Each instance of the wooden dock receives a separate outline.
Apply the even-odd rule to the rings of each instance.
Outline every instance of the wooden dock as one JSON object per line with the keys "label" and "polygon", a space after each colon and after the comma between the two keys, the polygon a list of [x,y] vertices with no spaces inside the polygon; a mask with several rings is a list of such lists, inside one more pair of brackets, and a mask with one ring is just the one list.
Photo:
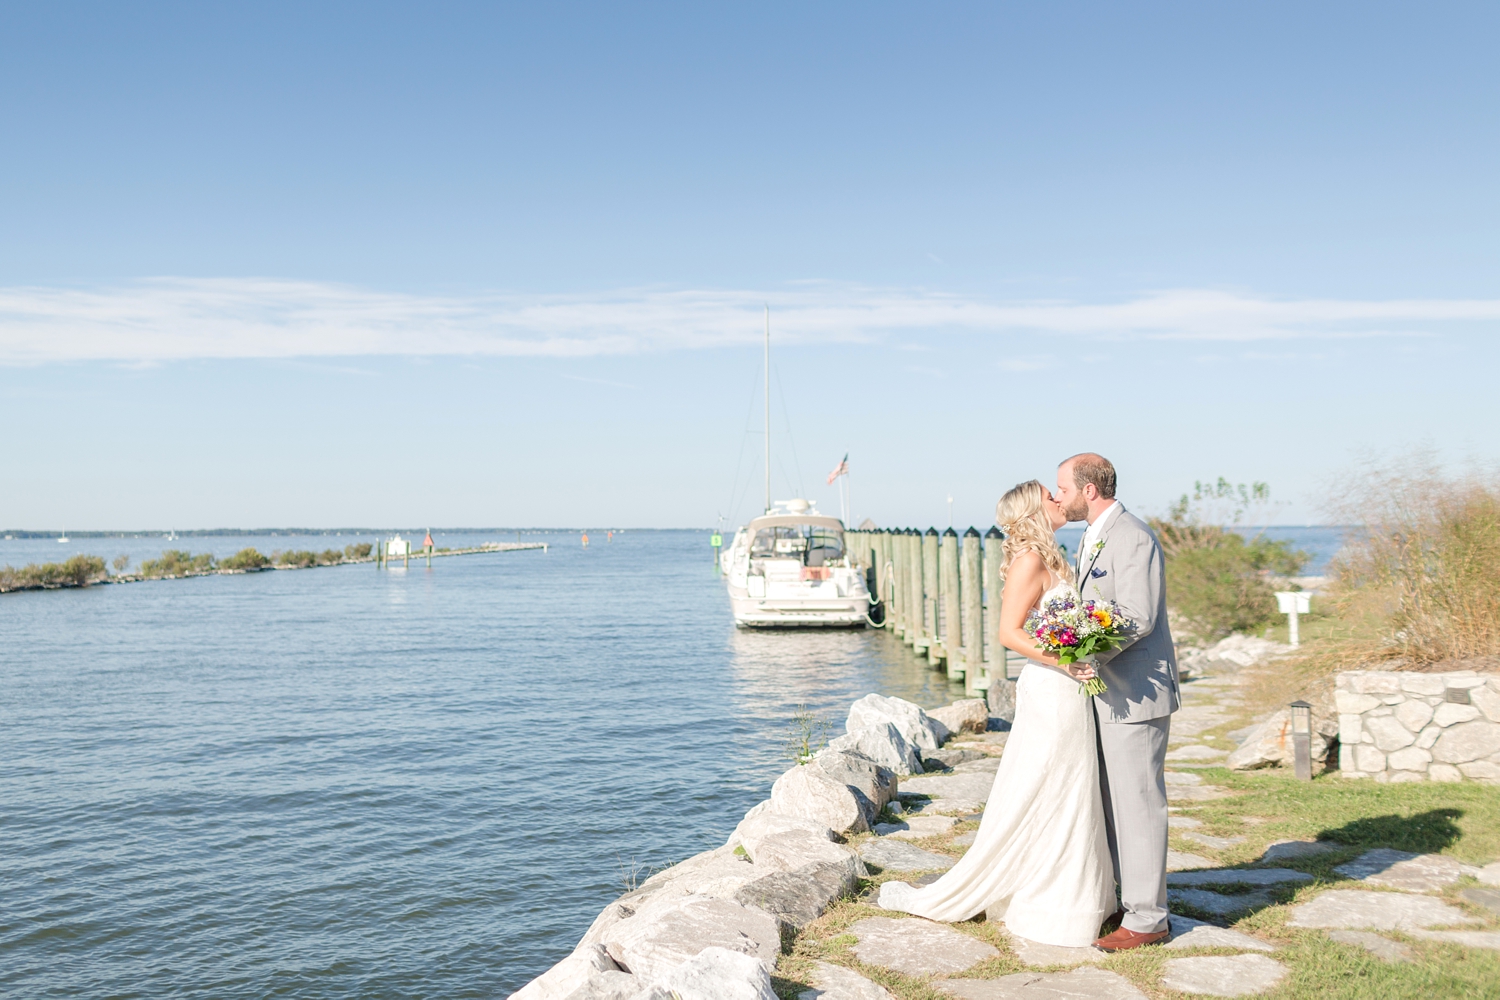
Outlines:
{"label": "wooden dock", "polygon": [[998,640],[999,608],[1003,582],[1000,574],[1002,534],[994,526],[983,536],[971,526],[960,536],[952,527],[940,533],[937,529],[886,529],[845,531],[846,548],[853,563],[864,569],[871,594],[885,612],[881,626],[895,635],[936,668],[945,668],[950,680],[962,681],[969,696],[983,697],[994,682],[1015,676],[1025,658],[1006,649]]}

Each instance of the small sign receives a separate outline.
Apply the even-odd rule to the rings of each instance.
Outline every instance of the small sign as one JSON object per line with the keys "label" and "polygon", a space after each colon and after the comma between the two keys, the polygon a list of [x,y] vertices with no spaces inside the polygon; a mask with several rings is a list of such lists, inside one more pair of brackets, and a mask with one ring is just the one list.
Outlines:
{"label": "small sign", "polygon": [[723,542],[722,537],[717,531],[711,535],[711,546],[715,548],[721,548]]}

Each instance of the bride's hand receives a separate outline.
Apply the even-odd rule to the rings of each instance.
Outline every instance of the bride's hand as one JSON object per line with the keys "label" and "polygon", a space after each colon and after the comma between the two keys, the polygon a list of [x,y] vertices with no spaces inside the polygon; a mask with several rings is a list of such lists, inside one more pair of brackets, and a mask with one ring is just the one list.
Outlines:
{"label": "bride's hand", "polygon": [[1080,661],[1067,665],[1066,669],[1070,675],[1081,682],[1083,682],[1093,679],[1096,675],[1093,665],[1085,661]]}

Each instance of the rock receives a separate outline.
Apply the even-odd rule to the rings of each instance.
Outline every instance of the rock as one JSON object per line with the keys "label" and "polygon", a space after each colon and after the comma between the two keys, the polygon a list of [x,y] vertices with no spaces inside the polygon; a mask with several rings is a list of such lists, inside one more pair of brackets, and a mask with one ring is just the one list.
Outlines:
{"label": "rock", "polygon": [[866,843],[859,850],[860,859],[882,870],[903,872],[918,871],[945,871],[955,865],[957,859],[949,856],[926,851],[904,842],[887,838],[877,838]]}
{"label": "rock", "polygon": [[[639,1000],[643,995],[642,983],[637,977],[621,971],[612,970],[592,974],[584,985],[566,996],[566,1000]],[[650,996],[649,989],[644,994]]]}
{"label": "rock", "polygon": [[1433,716],[1434,724],[1445,729],[1455,724],[1469,722],[1480,718],[1481,714],[1478,709],[1470,705],[1463,705],[1451,703],[1445,703],[1438,706]]}
{"label": "rock", "polygon": [[927,750],[936,749],[942,744],[945,733],[939,733],[938,724],[918,706],[902,699],[886,697],[871,693],[853,703],[846,724],[847,733],[888,722],[894,724],[906,740],[917,748]]}
{"label": "rock", "polygon": [[952,733],[967,732],[981,733],[986,731],[988,726],[989,712],[985,699],[963,699],[941,708],[926,713],[933,719],[940,723]]}
{"label": "rock", "polygon": [[1175,784],[1169,784],[1166,789],[1168,802],[1199,801],[1207,801],[1224,797],[1228,794],[1222,787],[1210,785],[1194,786]]}
{"label": "rock", "polygon": [[902,784],[901,796],[924,796],[931,799],[923,811],[965,813],[982,809],[993,787],[994,776],[982,773],[955,773],[947,775],[923,775],[911,778]]}
{"label": "rock", "polygon": [[[694,893],[722,898],[731,898],[744,885],[763,874],[755,870],[749,859],[735,855],[730,847],[722,847],[695,856],[655,874],[641,884],[641,890],[649,890],[670,888],[680,893]],[[804,831],[803,836],[815,836]],[[830,847],[838,846],[822,841]]]}
{"label": "rock", "polygon": [[978,760],[967,761],[957,765],[953,769],[954,774],[986,774],[992,778],[998,771],[1002,761],[999,756],[987,755]]}
{"label": "rock", "polygon": [[909,840],[941,835],[950,831],[957,821],[954,817],[937,815],[915,815],[901,823],[876,824],[874,831],[877,835],[895,837]]}
{"label": "rock", "polygon": [[670,971],[654,984],[677,1000],[776,1000],[767,968],[759,961],[747,955],[712,945]]}
{"label": "rock", "polygon": [[1167,853],[1167,872],[1173,872],[1187,869],[1214,868],[1217,862],[1204,857],[1185,852],[1181,852],[1169,849]]}
{"label": "rock", "polygon": [[1490,784],[1500,783],[1500,764],[1489,761],[1476,761],[1457,765],[1463,775],[1474,780]]}
{"label": "rock", "polygon": [[877,984],[848,969],[825,962],[816,962],[811,977],[814,988],[800,992],[797,1000],[892,1000],[890,993]]}
{"label": "rock", "polygon": [[953,747],[950,747],[926,752],[921,756],[922,769],[941,771],[950,769],[964,763],[984,759],[987,755],[977,750]]}
{"label": "rock", "polygon": [[1295,860],[1316,856],[1338,849],[1333,845],[1314,841],[1293,841],[1276,842],[1268,846],[1259,860],[1262,863]]}
{"label": "rock", "polygon": [[1018,973],[994,979],[955,979],[933,983],[938,989],[965,1000],[1147,1000],[1127,979],[1115,973],[1085,966],[1065,973]]}
{"label": "rock", "polygon": [[[1225,763],[1232,770],[1249,770],[1272,766],[1291,766],[1293,762],[1290,709],[1282,709],[1256,725],[1236,750],[1229,754]],[[1314,714],[1310,745],[1311,759],[1315,762],[1324,760],[1327,756],[1331,739],[1339,732],[1337,717]],[[1413,735],[1403,746],[1410,744]],[[1393,725],[1400,725],[1391,720]]]}
{"label": "rock", "polygon": [[822,768],[812,762],[789,769],[773,785],[771,801],[773,811],[797,818],[840,834],[869,830],[871,803],[867,797],[859,796],[843,782],[831,779]]}
{"label": "rock", "polygon": [[1377,748],[1383,752],[1389,753],[1412,745],[1416,739],[1416,734],[1408,730],[1393,716],[1384,716],[1364,717],[1362,723],[1365,731],[1370,734]]}
{"label": "rock", "polygon": [[992,946],[942,924],[917,918],[899,919],[884,917],[874,917],[858,921],[847,930],[859,940],[851,951],[864,963],[884,967],[910,976],[949,975],[962,971],[1001,954]]}
{"label": "rock", "polygon": [[992,680],[986,695],[988,711],[991,716],[1009,723],[1015,720],[1015,680],[999,678]]}
{"label": "rock", "polygon": [[1228,895],[1201,889],[1169,889],[1168,896],[1171,903],[1218,916],[1225,916],[1271,905],[1272,901],[1268,893],[1260,891],[1234,895]]}
{"label": "rock", "polygon": [[1195,832],[1190,832],[1181,835],[1186,839],[1220,850],[1245,842],[1246,838],[1242,836],[1219,837]]}
{"label": "rock", "polygon": [[769,914],[733,901],[693,894],[683,896],[659,894],[645,903],[633,916],[610,927],[602,941],[610,957],[620,968],[648,981],[655,981],[708,947],[721,947],[753,957],[771,971],[780,949],[781,937],[777,921]]}
{"label": "rock", "polygon": [[1036,942],[1006,930],[1006,936],[1009,944],[1023,964],[1034,967],[1062,965],[1096,964],[1108,958],[1108,954],[1091,946],[1069,947]]}
{"label": "rock", "polygon": [[1222,725],[1229,717],[1222,707],[1215,705],[1187,705],[1173,715],[1171,731],[1173,736],[1188,737],[1196,737],[1208,730]]}
{"label": "rock", "polygon": [[1196,957],[1168,960],[1163,971],[1163,986],[1183,992],[1228,997],[1255,995],[1270,990],[1286,977],[1288,969],[1280,963],[1263,955],[1246,954],[1231,956]]}
{"label": "rock", "polygon": [[1164,776],[1165,784],[1170,785],[1195,786],[1202,784],[1202,779],[1200,775],[1179,772],[1165,771]]}
{"label": "rock", "polygon": [[1488,931],[1447,931],[1411,930],[1406,932],[1418,938],[1462,945],[1466,947],[1494,950],[1500,950],[1500,932]]}
{"label": "rock", "polygon": [[1426,927],[1474,923],[1478,921],[1465,915],[1461,910],[1432,897],[1350,889],[1346,890],[1329,890],[1291,909],[1288,924],[1294,927],[1390,930],[1409,931]]}
{"label": "rock", "polygon": [[893,771],[858,753],[825,749],[812,760],[811,765],[820,768],[828,778],[845,784],[859,798],[867,813],[867,821],[872,822],[886,803],[897,798],[898,780]]}
{"label": "rock", "polygon": [[1500,862],[1495,862],[1485,866],[1479,870],[1477,877],[1479,881],[1487,885],[1500,886]]}
{"label": "rock", "polygon": [[1500,751],[1500,724],[1483,721],[1474,721],[1454,725],[1444,731],[1432,748],[1434,760],[1450,764],[1461,764],[1487,757]]}
{"label": "rock", "polygon": [[596,944],[580,945],[574,952],[528,983],[511,996],[511,1000],[563,1000],[586,986],[593,976],[610,971],[616,971],[617,967],[604,948]]}
{"label": "rock", "polygon": [[976,830],[955,836],[951,842],[953,846],[969,847],[974,844],[978,835],[978,831]]}
{"label": "rock", "polygon": [[1235,633],[1207,648],[1188,647],[1181,651],[1179,657],[1179,667],[1188,671],[1190,675],[1199,675],[1214,669],[1231,671],[1269,661],[1292,652],[1292,647],[1261,638]]}
{"label": "rock", "polygon": [[1418,855],[1385,848],[1368,851],[1355,860],[1335,867],[1334,871],[1349,878],[1377,885],[1419,892],[1438,890],[1465,875],[1478,875],[1478,869],[1441,855]]}
{"label": "rock", "polygon": [[1459,769],[1451,765],[1438,763],[1429,765],[1427,773],[1428,780],[1436,782],[1454,783],[1463,781],[1463,774]]}
{"label": "rock", "polygon": [[1390,753],[1387,759],[1387,767],[1393,770],[1425,773],[1432,759],[1431,753],[1424,749],[1413,746]]}
{"label": "rock", "polygon": [[1470,696],[1472,704],[1482,712],[1485,717],[1492,722],[1500,723],[1500,691],[1489,687],[1471,689]]}
{"label": "rock", "polygon": [[1458,895],[1467,902],[1477,906],[1483,907],[1500,916],[1500,890],[1485,888],[1468,888],[1459,891]]}
{"label": "rock", "polygon": [[1339,943],[1361,947],[1382,961],[1389,963],[1405,962],[1413,960],[1414,954],[1409,946],[1380,936],[1367,931],[1349,930],[1329,930],[1328,937],[1332,940]]}
{"label": "rock", "polygon": [[735,901],[745,906],[762,910],[776,918],[783,931],[796,931],[820,917],[834,901],[854,893],[858,886],[858,878],[851,873],[848,866],[840,864],[812,864],[792,872],[780,872],[765,876],[748,884],[735,895]]}
{"label": "rock", "polygon": [[1220,885],[1242,885],[1265,886],[1288,883],[1313,881],[1313,876],[1303,872],[1282,868],[1258,869],[1221,869],[1205,871],[1168,871],[1167,880],[1169,885],[1183,886]]}
{"label": "rock", "polygon": [[741,886],[768,873],[796,871],[815,864],[832,865],[841,869],[852,879],[862,877],[867,873],[855,852],[846,846],[828,841],[804,829],[775,833],[745,846],[754,862],[749,877]]}
{"label": "rock", "polygon": [[1171,915],[1169,919],[1170,940],[1162,946],[1171,949],[1214,948],[1228,948],[1269,952],[1276,950],[1276,946],[1243,933],[1186,917]]}
{"label": "rock", "polygon": [[887,768],[899,775],[922,773],[923,767],[913,746],[892,723],[886,722],[848,733],[831,741],[827,749],[837,751],[854,751]]}
{"label": "rock", "polygon": [[779,812],[774,809],[771,800],[765,800],[747,812],[725,845],[731,849],[759,839],[772,833],[790,830],[803,830],[812,832],[826,840],[834,840],[835,834],[827,825],[800,815]]}
{"label": "rock", "polygon": [[1396,719],[1408,730],[1413,733],[1419,733],[1433,719],[1434,713],[1433,707],[1424,701],[1413,699],[1404,702],[1396,707],[1393,714]]}
{"label": "rock", "polygon": [[1203,761],[1214,760],[1227,755],[1227,751],[1200,744],[1192,744],[1169,751],[1166,755],[1166,761]]}
{"label": "rock", "polygon": [[1168,826],[1172,829],[1193,829],[1202,826],[1202,821],[1188,816],[1170,815],[1168,818]]}

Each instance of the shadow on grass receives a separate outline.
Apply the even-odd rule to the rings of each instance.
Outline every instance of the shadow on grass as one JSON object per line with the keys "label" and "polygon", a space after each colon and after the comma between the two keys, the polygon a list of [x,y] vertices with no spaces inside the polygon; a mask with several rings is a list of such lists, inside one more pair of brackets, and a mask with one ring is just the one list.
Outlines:
{"label": "shadow on grass", "polygon": [[1316,838],[1353,846],[1386,847],[1418,853],[1436,853],[1456,843],[1463,835],[1455,820],[1465,815],[1461,809],[1446,808],[1432,810],[1410,816],[1388,815],[1356,819],[1338,828],[1320,831]]}

